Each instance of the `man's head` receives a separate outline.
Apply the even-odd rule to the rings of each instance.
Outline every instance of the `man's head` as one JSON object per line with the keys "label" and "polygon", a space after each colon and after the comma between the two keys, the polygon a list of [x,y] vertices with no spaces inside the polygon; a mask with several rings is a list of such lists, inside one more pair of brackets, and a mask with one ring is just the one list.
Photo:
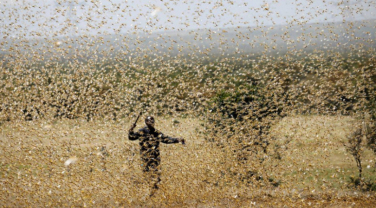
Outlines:
{"label": "man's head", "polygon": [[149,127],[155,128],[154,127],[155,121],[153,117],[151,116],[147,116],[145,119],[145,124]]}

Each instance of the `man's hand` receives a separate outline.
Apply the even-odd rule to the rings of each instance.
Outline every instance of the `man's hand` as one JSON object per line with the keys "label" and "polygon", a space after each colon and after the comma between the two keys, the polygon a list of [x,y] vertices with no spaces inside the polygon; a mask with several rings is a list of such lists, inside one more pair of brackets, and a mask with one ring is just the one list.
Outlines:
{"label": "man's hand", "polygon": [[185,145],[185,139],[181,138],[178,139],[181,144]]}
{"label": "man's hand", "polygon": [[142,113],[142,112],[141,110],[139,114],[136,119],[136,120],[133,124],[129,130],[129,132],[133,132],[133,131],[136,126],[137,122],[140,117]]}
{"label": "man's hand", "polygon": [[134,123],[129,130],[129,132],[133,132],[134,128],[136,127],[136,123]]}

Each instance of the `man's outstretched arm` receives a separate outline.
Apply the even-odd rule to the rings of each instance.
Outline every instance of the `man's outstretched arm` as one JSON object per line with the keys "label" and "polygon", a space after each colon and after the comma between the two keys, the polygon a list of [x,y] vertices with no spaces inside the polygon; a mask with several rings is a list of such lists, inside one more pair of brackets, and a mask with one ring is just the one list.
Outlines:
{"label": "man's outstretched arm", "polygon": [[167,136],[160,132],[157,133],[159,133],[158,136],[159,137],[161,138],[161,142],[167,144],[180,143],[185,144],[185,140],[181,138],[174,138]]}

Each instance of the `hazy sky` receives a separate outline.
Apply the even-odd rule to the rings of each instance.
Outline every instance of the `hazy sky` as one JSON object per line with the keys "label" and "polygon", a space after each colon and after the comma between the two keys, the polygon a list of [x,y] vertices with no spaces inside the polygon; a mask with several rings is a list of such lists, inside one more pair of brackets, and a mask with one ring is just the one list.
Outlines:
{"label": "hazy sky", "polygon": [[179,30],[205,28],[218,28],[242,26],[264,26],[269,25],[292,24],[333,21],[369,19],[376,16],[376,0],[353,1],[323,0],[263,0],[253,1],[239,0],[235,1],[223,0],[216,1],[190,0],[183,1],[177,0],[160,0],[156,1],[146,0],[77,0],[73,1],[67,0],[0,0],[0,36],[6,37],[55,36],[62,36],[76,33],[81,34],[106,34],[136,32],[148,32],[166,30]]}

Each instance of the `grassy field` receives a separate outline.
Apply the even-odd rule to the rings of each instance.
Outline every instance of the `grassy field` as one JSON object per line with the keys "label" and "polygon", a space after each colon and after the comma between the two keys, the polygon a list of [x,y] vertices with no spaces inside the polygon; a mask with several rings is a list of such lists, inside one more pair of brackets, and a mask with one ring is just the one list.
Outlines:
{"label": "grassy field", "polygon": [[[330,1],[320,6],[312,1],[289,3],[288,17],[276,12],[278,1],[264,1],[257,3],[230,1],[161,1],[155,4],[138,2],[124,4],[114,1],[77,1],[40,4],[35,1],[22,1],[22,7],[13,1],[4,1],[2,13],[6,21],[0,28],[1,37],[0,61],[0,207],[311,207],[376,207],[376,67],[375,20],[371,14],[372,3],[352,5],[351,1]],[[156,117],[156,127],[168,136],[185,139],[186,144],[161,144],[161,188],[151,198],[150,179],[143,173],[139,142],[128,140],[128,131],[138,112]],[[138,123],[137,129],[144,127],[143,118]]]}
{"label": "grassy field", "polygon": [[[340,116],[296,116],[285,118],[273,128],[272,132],[281,146],[281,160],[260,167],[268,170],[266,177],[278,180],[278,185],[271,185],[261,180],[246,183],[239,179],[234,172],[244,171],[237,164],[229,148],[221,148],[203,139],[201,121],[194,118],[157,118],[157,128],[171,136],[185,138],[188,143],[184,146],[180,144],[162,145],[162,180],[161,187],[156,196],[148,198],[149,188],[142,174],[140,163],[138,141],[128,141],[127,130],[131,124],[126,120],[115,122],[99,121],[71,120],[41,121],[4,123],[1,127],[0,142],[1,151],[0,158],[1,163],[0,176],[0,205],[9,207],[44,206],[65,207],[69,206],[80,207],[106,206],[143,207],[155,206],[162,207],[247,207],[251,206],[262,207],[287,206],[291,207],[308,206],[320,207],[324,206],[337,207],[372,207],[376,201],[374,192],[364,192],[351,187],[350,177],[358,175],[354,159],[346,151],[342,143],[357,122],[350,117]],[[376,181],[376,171],[374,155],[365,150],[363,159],[364,177]],[[140,120],[138,127],[143,125]]]}

